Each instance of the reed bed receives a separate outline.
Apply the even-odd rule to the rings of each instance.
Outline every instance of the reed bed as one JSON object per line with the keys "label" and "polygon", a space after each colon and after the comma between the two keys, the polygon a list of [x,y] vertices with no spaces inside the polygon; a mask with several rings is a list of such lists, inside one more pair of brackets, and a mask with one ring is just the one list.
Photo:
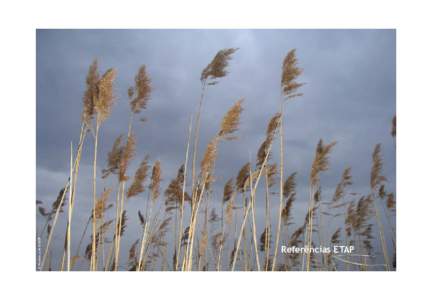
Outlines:
{"label": "reed bed", "polygon": [[[88,71],[82,109],[80,136],[78,145],[70,144],[69,175],[56,200],[48,208],[47,203],[38,200],[36,204],[38,212],[45,221],[38,235],[45,241],[39,270],[142,271],[160,270],[179,271],[291,271],[396,270],[395,192],[386,190],[381,143],[374,146],[371,158],[370,191],[366,194],[357,194],[353,188],[352,167],[346,166],[331,198],[327,199],[322,195],[321,176],[331,168],[332,150],[338,146],[336,141],[319,141],[311,157],[311,169],[288,173],[285,134],[287,107],[293,100],[302,101],[302,72],[294,48],[283,57],[280,98],[276,100],[276,112],[271,112],[269,121],[264,121],[265,132],[263,141],[256,151],[256,161],[247,161],[241,168],[228,176],[222,191],[218,192],[215,184],[216,162],[219,155],[226,156],[220,150],[223,143],[237,143],[244,106],[243,98],[234,101],[216,124],[216,134],[210,136],[203,155],[199,154],[203,108],[209,88],[219,88],[219,82],[228,75],[231,61],[238,48],[221,49],[200,73],[200,96],[196,112],[190,117],[186,137],[182,137],[182,146],[185,150],[175,177],[168,182],[164,182],[161,160],[151,161],[148,154],[139,162],[135,161],[137,151],[143,152],[136,148],[136,132],[145,129],[132,123],[135,117],[145,113],[151,97],[152,83],[146,66],[142,65],[128,91],[128,131],[118,136],[109,151],[99,148],[101,127],[108,119],[115,103],[114,84],[117,73],[112,67],[100,76],[98,62],[94,60]],[[75,202],[88,200],[78,197],[76,192],[81,158],[87,154],[92,161],[92,209],[81,213],[88,217],[83,233],[72,231]],[[309,172],[309,199],[297,199],[297,175]],[[64,246],[59,263],[52,260],[52,238],[64,239]],[[308,250],[319,247],[332,249],[339,246],[354,247],[354,253]],[[389,136],[396,138],[396,116],[389,123]],[[66,221],[66,231],[62,233],[57,231],[57,222],[62,219]],[[85,150],[85,140],[93,138],[93,154]],[[304,207],[305,217],[301,218],[293,211],[295,206]],[[127,201],[137,201],[138,210],[128,211]],[[106,162],[98,162],[99,151],[108,153]],[[106,187],[106,178],[116,176],[115,184]],[[138,236],[124,236],[130,226]],[[284,252],[283,248],[289,249],[302,248],[308,251]],[[137,168],[134,174],[127,174],[131,164]],[[275,158],[272,152],[275,143],[279,152]],[[99,177],[99,164],[104,166]],[[99,192],[99,186],[104,186],[103,192]]]}

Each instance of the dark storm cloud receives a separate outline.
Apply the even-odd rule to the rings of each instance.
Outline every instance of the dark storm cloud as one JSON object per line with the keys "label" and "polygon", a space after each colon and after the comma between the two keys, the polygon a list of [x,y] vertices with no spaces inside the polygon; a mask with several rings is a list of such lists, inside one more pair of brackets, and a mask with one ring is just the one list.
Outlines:
{"label": "dark storm cloud", "polygon": [[[129,111],[127,103],[126,92],[141,64],[145,64],[152,79],[153,93],[147,109],[141,116],[147,118],[146,122],[137,124],[135,128],[138,150],[133,168],[148,153],[152,160],[160,159],[164,167],[164,186],[174,176],[179,165],[183,163],[186,137],[190,116],[196,111],[200,92],[200,73],[220,48],[239,47],[229,67],[229,75],[207,91],[206,101],[203,109],[200,146],[201,154],[206,144],[218,129],[223,114],[240,96],[245,98],[238,141],[220,143],[215,185],[220,188],[224,181],[236,174],[241,166],[250,159],[254,161],[257,149],[263,139],[268,120],[279,108],[281,63],[284,56],[290,49],[295,48],[304,73],[300,80],[307,84],[302,88],[303,96],[287,104],[285,121],[287,148],[285,169],[287,174],[298,171],[300,206],[295,209],[305,212],[306,192],[309,171],[317,142],[322,137],[326,143],[334,140],[338,142],[331,156],[331,169],[322,175],[322,183],[325,193],[331,194],[345,166],[353,166],[353,180],[358,191],[367,192],[372,151],[375,143],[383,143],[384,171],[389,180],[389,189],[395,190],[395,152],[390,133],[391,118],[395,113],[395,31],[391,30],[37,30],[37,198],[52,202],[67,177],[70,140],[76,143],[79,134],[82,96],[84,92],[87,69],[94,58],[98,59],[102,72],[111,67],[117,68],[116,94],[117,98],[112,115],[101,128],[99,163],[102,168],[113,140],[127,129]],[[90,200],[90,167],[92,156],[92,139],[88,138],[79,181],[79,193]],[[87,213],[91,205],[88,201],[82,205]],[[82,215],[77,211],[75,216],[83,221],[87,214]],[[272,152],[276,160],[279,151],[276,147]]]}

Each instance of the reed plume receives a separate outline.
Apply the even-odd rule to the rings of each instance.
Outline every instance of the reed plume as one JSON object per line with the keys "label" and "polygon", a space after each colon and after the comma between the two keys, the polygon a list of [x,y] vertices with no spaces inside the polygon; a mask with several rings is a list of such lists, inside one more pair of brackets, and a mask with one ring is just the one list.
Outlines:
{"label": "reed plume", "polygon": [[370,180],[370,186],[372,190],[376,190],[377,187],[381,184],[386,181],[386,177],[381,174],[382,172],[382,167],[381,148],[381,144],[377,144],[374,149],[372,157],[372,166]]}
{"label": "reed plume", "polygon": [[344,196],[345,188],[348,186],[352,185],[352,183],[351,179],[352,179],[351,173],[351,169],[350,167],[346,167],[348,168],[344,169],[341,179],[336,188],[332,200],[332,202],[336,203],[337,202]]}
{"label": "reed plume", "polygon": [[[184,165],[182,165],[178,170],[177,175],[170,183],[164,193],[166,198],[166,203],[167,207],[171,207],[176,208],[179,206],[182,206],[183,191],[184,171]],[[191,198],[189,194],[185,192],[184,200],[187,201],[191,201]]]}
{"label": "reed plume", "polygon": [[213,169],[217,155],[217,149],[219,140],[217,137],[213,137],[208,144],[201,162],[201,176],[202,180],[206,183],[208,179],[212,178],[207,176],[212,174]]}
{"label": "reed plume", "polygon": [[86,126],[90,126],[95,112],[94,107],[94,100],[97,96],[97,86],[100,76],[98,70],[98,63],[95,59],[91,65],[90,65],[88,73],[86,79],[86,90],[84,94],[83,101],[83,106],[82,121]]}
{"label": "reed plume", "polygon": [[225,184],[223,192],[223,203],[225,203],[230,200],[234,192],[234,189],[233,178],[230,178]]}
{"label": "reed plume", "polygon": [[142,65],[139,69],[138,73],[135,78],[135,82],[136,92],[135,96],[133,99],[134,92],[132,88],[130,88],[129,93],[130,102],[131,110],[134,114],[140,113],[142,109],[146,109],[146,105],[150,98],[152,90],[151,84],[151,80],[146,70],[146,66]]}
{"label": "reed plume", "polygon": [[284,187],[283,194],[285,198],[288,198],[291,194],[295,193],[296,183],[296,177],[297,173],[295,172],[294,172],[289,176],[288,176],[285,182]]}
{"label": "reed plume", "polygon": [[298,93],[298,89],[305,84],[296,81],[298,77],[302,74],[303,70],[298,67],[298,60],[296,56],[296,49],[291,49],[285,57],[282,64],[281,88],[282,93],[286,99],[290,99],[298,96],[302,96],[302,93]]}
{"label": "reed plume", "polygon": [[108,153],[107,163],[108,167],[102,170],[102,177],[103,179],[107,178],[110,174],[118,174],[118,172],[120,168],[120,163],[123,152],[124,146],[122,145],[123,135],[119,135],[116,139],[113,144],[112,150]]}
{"label": "reed plume", "polygon": [[104,189],[104,190],[98,199],[95,206],[94,214],[96,219],[103,219],[105,210],[107,209],[107,202],[110,194],[112,190],[111,188],[107,188],[109,189]]}
{"label": "reed plume", "polygon": [[250,165],[251,164],[247,163],[243,165],[238,173],[236,180],[236,187],[239,193],[240,192],[244,192],[246,188],[246,183],[249,178]]}
{"label": "reed plume", "polygon": [[159,196],[160,192],[159,192],[161,177],[161,168],[160,161],[155,161],[153,166],[152,169],[151,182],[149,187],[151,192],[151,196],[153,200],[156,200]]}
{"label": "reed plume", "polygon": [[312,186],[314,186],[318,184],[319,178],[319,174],[329,169],[329,155],[333,147],[335,146],[336,142],[332,142],[329,144],[324,144],[322,139],[321,138],[316,148],[316,154],[312,164],[310,176],[310,182]]}
{"label": "reed plume", "polygon": [[268,149],[270,148],[273,142],[276,133],[280,123],[281,118],[281,114],[277,112],[270,120],[267,127],[266,136],[265,140],[263,142],[257,152],[257,167],[261,166],[265,160]]}
{"label": "reed plume", "polygon": [[242,106],[243,99],[240,99],[231,107],[222,120],[221,127],[221,128],[218,134],[218,137],[229,140],[236,138],[233,136],[229,136],[233,133],[238,130],[240,120],[240,116],[243,109]]}
{"label": "reed plume", "polygon": [[109,117],[113,103],[114,98],[113,91],[113,83],[115,79],[116,75],[116,71],[113,69],[108,69],[104,74],[97,83],[97,95],[95,95],[93,103],[94,107],[94,111],[96,112],[98,120],[101,123]]}
{"label": "reed plume", "polygon": [[121,182],[125,181],[129,178],[126,174],[128,166],[132,158],[134,157],[135,153],[135,138],[134,136],[131,132],[128,136],[126,144],[123,148],[121,154],[121,156],[119,160],[119,181]]}
{"label": "reed plume", "polygon": [[[201,82],[205,82],[208,80],[215,80],[219,78],[225,77],[228,73],[226,69],[230,60],[232,59],[232,55],[239,49],[237,48],[226,48],[228,49],[223,49],[217,52],[217,53],[213,59],[203,70],[201,74]],[[209,84],[213,85],[217,83],[214,81]]]}
{"label": "reed plume", "polygon": [[148,161],[148,156],[145,156],[145,157],[140,164],[134,176],[133,182],[132,183],[127,191],[127,197],[128,199],[137,195],[144,192],[145,188],[144,184],[147,177],[149,168]]}

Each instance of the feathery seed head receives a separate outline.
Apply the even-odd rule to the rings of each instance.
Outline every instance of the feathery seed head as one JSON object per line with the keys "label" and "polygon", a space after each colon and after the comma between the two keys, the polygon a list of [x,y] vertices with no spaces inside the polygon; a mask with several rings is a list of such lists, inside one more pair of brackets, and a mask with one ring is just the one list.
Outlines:
{"label": "feathery seed head", "polygon": [[214,137],[208,144],[203,158],[201,162],[201,174],[206,183],[209,180],[207,180],[212,174],[215,162],[217,156],[217,152],[218,138]]}
{"label": "feathery seed head", "polygon": [[114,98],[113,91],[113,83],[115,79],[116,75],[116,71],[113,69],[108,69],[102,77],[98,82],[97,87],[97,95],[94,99],[94,108],[98,116],[100,122],[105,121],[110,115],[113,102]]}
{"label": "feathery seed head", "polygon": [[243,109],[242,106],[243,99],[240,99],[231,107],[222,120],[220,132],[218,134],[219,137],[227,139],[232,139],[235,137],[228,136],[238,130],[238,127],[240,119],[240,115]]}
{"label": "feathery seed head", "polygon": [[294,172],[287,178],[284,185],[283,194],[285,198],[289,197],[291,194],[295,193],[296,183],[296,172]]}
{"label": "feathery seed head", "polygon": [[310,176],[310,181],[312,185],[313,185],[317,184],[319,180],[319,176],[320,172],[326,171],[329,167],[329,155],[333,147],[335,146],[336,142],[332,142],[329,144],[325,144],[324,145],[322,140],[320,140],[317,146],[315,158],[312,165]]}
{"label": "feathery seed head", "polygon": [[233,194],[234,190],[233,179],[229,179],[226,183],[224,187],[223,196],[223,203],[224,203],[230,200]]}
{"label": "feathery seed head", "polygon": [[102,170],[102,178],[106,178],[107,177],[111,174],[117,174],[118,171],[120,166],[120,161],[121,159],[124,146],[122,144],[123,135],[119,135],[114,142],[112,149],[108,154],[108,166],[106,169]]}
{"label": "feathery seed head", "polygon": [[266,135],[271,137],[274,136],[280,124],[281,120],[281,113],[277,113],[271,118],[268,124]]}
{"label": "feathery seed head", "polygon": [[[239,49],[237,48],[229,48],[227,49],[223,49],[218,52],[213,59],[208,65],[202,72],[201,77],[201,82],[205,82],[209,79],[213,79],[213,80],[224,77],[228,74],[226,68],[230,59],[231,59],[233,54]],[[212,82],[212,84],[216,84],[218,82]]]}
{"label": "feathery seed head", "polygon": [[119,170],[119,181],[125,181],[129,178],[126,175],[127,169],[130,161],[133,157],[135,153],[135,139],[133,134],[132,133],[127,137],[127,142],[122,151],[122,154],[120,159]]}
{"label": "feathery seed head", "polygon": [[372,165],[370,181],[370,185],[372,190],[375,190],[377,186],[381,184],[386,181],[386,178],[381,174],[383,165],[382,161],[381,152],[381,144],[377,144],[374,149],[372,157]]}
{"label": "feathery seed head", "polygon": [[104,214],[104,210],[105,211],[107,207],[106,204],[108,200],[110,194],[112,190],[111,188],[107,188],[109,189],[105,189],[97,200],[96,202],[95,209],[95,217],[96,219],[100,219],[103,218]]}
{"label": "feathery seed head", "polygon": [[154,166],[153,164],[151,179],[151,183],[149,187],[151,189],[152,199],[155,200],[158,198],[159,194],[159,186],[161,179],[161,170],[160,161],[155,161]]}
{"label": "feathery seed head", "polygon": [[[139,113],[143,109],[145,109],[150,97],[152,89],[151,84],[151,80],[149,76],[146,71],[146,66],[142,65],[139,70],[135,78],[135,85],[137,93],[135,98],[130,102],[132,113]],[[130,98],[134,93],[134,89],[131,94],[129,93]]]}
{"label": "feathery seed head", "polygon": [[288,99],[303,95],[301,93],[297,93],[297,90],[304,84],[296,82],[297,78],[302,74],[303,70],[298,67],[298,61],[296,57],[296,50],[292,49],[286,56],[283,61],[282,68],[281,87],[283,95]]}
{"label": "feathery seed head", "polygon": [[250,171],[250,165],[249,163],[245,163],[247,164],[243,165],[238,173],[238,175],[236,181],[236,185],[237,189],[239,192],[243,192],[245,189],[245,183],[249,177]]}
{"label": "feathery seed head", "polygon": [[266,169],[266,173],[268,181],[268,187],[271,188],[276,182],[276,178],[275,178],[277,174],[278,167],[276,163],[275,163],[271,165],[268,165]]}
{"label": "feathery seed head", "polygon": [[94,114],[94,100],[97,94],[97,85],[99,78],[98,67],[98,63],[95,59],[91,65],[90,65],[88,73],[86,79],[86,89],[83,100],[83,110],[82,119],[87,127],[91,122]]}
{"label": "feathery seed head", "polygon": [[136,172],[132,183],[127,192],[127,198],[129,198],[137,195],[145,191],[144,183],[148,175],[149,166],[148,163],[148,156],[146,156],[140,164]]}
{"label": "feathery seed head", "polygon": [[351,172],[351,168],[349,167],[347,167],[344,171],[342,175],[341,180],[338,184],[335,191],[332,201],[335,202],[336,202],[341,199],[344,195],[344,189],[348,186],[352,185],[351,177],[352,179]]}

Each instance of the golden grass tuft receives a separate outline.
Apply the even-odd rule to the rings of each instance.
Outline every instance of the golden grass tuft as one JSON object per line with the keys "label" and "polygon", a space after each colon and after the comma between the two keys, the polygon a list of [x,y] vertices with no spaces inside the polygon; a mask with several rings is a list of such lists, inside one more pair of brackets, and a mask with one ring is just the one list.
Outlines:
{"label": "golden grass tuft", "polygon": [[151,196],[154,201],[159,197],[160,192],[159,192],[161,177],[161,168],[160,161],[156,160],[158,161],[155,161],[153,167],[152,166],[151,182],[149,187],[151,191]]}
{"label": "golden grass tuft", "polygon": [[91,65],[90,65],[88,73],[86,79],[86,89],[83,100],[83,107],[82,120],[86,126],[90,125],[93,118],[94,112],[94,100],[97,95],[97,84],[99,80],[98,63],[95,59]]}
{"label": "golden grass tuft", "polygon": [[291,194],[295,192],[296,182],[296,177],[297,173],[295,172],[294,172],[289,176],[288,176],[285,182],[284,187],[283,194],[285,198],[289,197]]}
{"label": "golden grass tuft", "polygon": [[298,61],[296,55],[296,49],[292,49],[285,57],[282,64],[282,69],[281,86],[282,94],[288,99],[303,95],[301,93],[297,93],[298,89],[304,84],[296,81],[297,78],[302,74],[303,70],[298,67]]}
{"label": "golden grass tuft", "polygon": [[210,140],[205,151],[204,156],[201,162],[201,177],[206,181],[211,174],[213,170],[215,162],[217,155],[218,138],[214,136],[214,138]]}
{"label": "golden grass tuft", "polygon": [[377,186],[386,181],[386,179],[382,174],[381,176],[382,170],[382,166],[383,166],[382,162],[381,151],[381,144],[377,144],[374,149],[372,157],[372,165],[370,181],[370,185],[372,190],[375,190]]}
{"label": "golden grass tuft", "polygon": [[312,185],[316,185],[317,184],[319,180],[319,176],[320,172],[326,171],[329,167],[329,155],[332,149],[336,144],[336,142],[332,142],[329,144],[323,144],[323,142],[321,138],[316,149],[316,153],[311,169],[310,177],[310,181]]}
{"label": "golden grass tuft", "polygon": [[[139,69],[138,73],[135,78],[135,86],[137,92],[135,98],[131,100],[130,105],[133,113],[139,113],[143,109],[145,109],[150,97],[152,89],[151,84],[151,80],[146,70],[146,66],[142,65]],[[128,94],[131,99],[134,94],[134,89],[133,91],[132,87]]]}
{"label": "golden grass tuft", "polygon": [[106,204],[108,200],[110,194],[112,190],[113,189],[109,188],[104,190],[96,202],[95,209],[95,218],[98,219],[103,219],[105,210],[106,210],[107,206]]}
{"label": "golden grass tuft", "polygon": [[260,167],[263,163],[272,144],[276,133],[278,128],[279,128],[281,118],[281,114],[277,113],[270,119],[267,127],[266,136],[265,140],[263,142],[257,152],[257,167]]}
{"label": "golden grass tuft", "polygon": [[334,203],[341,199],[344,195],[344,191],[346,187],[352,185],[352,183],[351,179],[352,179],[351,173],[351,169],[350,167],[346,167],[348,168],[344,169],[341,179],[336,188],[332,200]]}
{"label": "golden grass tuft", "polygon": [[122,143],[123,135],[119,135],[114,142],[112,149],[108,154],[107,162],[108,166],[106,169],[102,170],[102,178],[106,178],[111,174],[117,174],[120,167],[120,161],[122,156],[123,148]]}
{"label": "golden grass tuft", "polygon": [[224,203],[230,200],[234,192],[234,188],[233,179],[229,179],[225,184],[223,192],[223,203]]}
{"label": "golden grass tuft", "polygon": [[108,118],[111,112],[112,107],[114,98],[113,91],[113,83],[115,79],[116,75],[116,71],[113,69],[108,69],[104,74],[97,84],[97,94],[94,100],[94,109],[98,116],[99,122],[102,122]]}
{"label": "golden grass tuft", "polygon": [[[227,72],[226,68],[228,65],[229,60],[231,60],[232,56],[239,48],[226,48],[228,49],[223,49],[218,52],[213,59],[202,72],[201,77],[201,81],[205,82],[210,79],[214,79],[213,80],[227,76]],[[215,85],[215,82],[210,83]]]}
{"label": "golden grass tuft", "polygon": [[128,166],[135,153],[135,139],[134,134],[130,133],[127,139],[127,143],[126,144],[122,150],[120,159],[119,168],[119,180],[120,182],[125,181],[129,178],[126,174]]}
{"label": "golden grass tuft", "polygon": [[230,136],[230,135],[238,130],[238,128],[240,120],[240,115],[243,109],[242,106],[243,99],[240,99],[231,107],[222,120],[221,127],[220,132],[219,130],[218,136],[225,139],[232,139],[235,137]]}
{"label": "golden grass tuft", "polygon": [[148,156],[145,156],[145,157],[141,163],[136,171],[133,181],[129,188],[127,192],[127,198],[130,198],[135,196],[145,191],[144,183],[147,177],[148,172],[149,168],[148,161]]}
{"label": "golden grass tuft", "polygon": [[236,181],[236,186],[238,191],[241,192],[245,191],[246,187],[246,182],[248,179],[250,175],[250,165],[251,164],[247,163],[243,165],[238,173]]}

